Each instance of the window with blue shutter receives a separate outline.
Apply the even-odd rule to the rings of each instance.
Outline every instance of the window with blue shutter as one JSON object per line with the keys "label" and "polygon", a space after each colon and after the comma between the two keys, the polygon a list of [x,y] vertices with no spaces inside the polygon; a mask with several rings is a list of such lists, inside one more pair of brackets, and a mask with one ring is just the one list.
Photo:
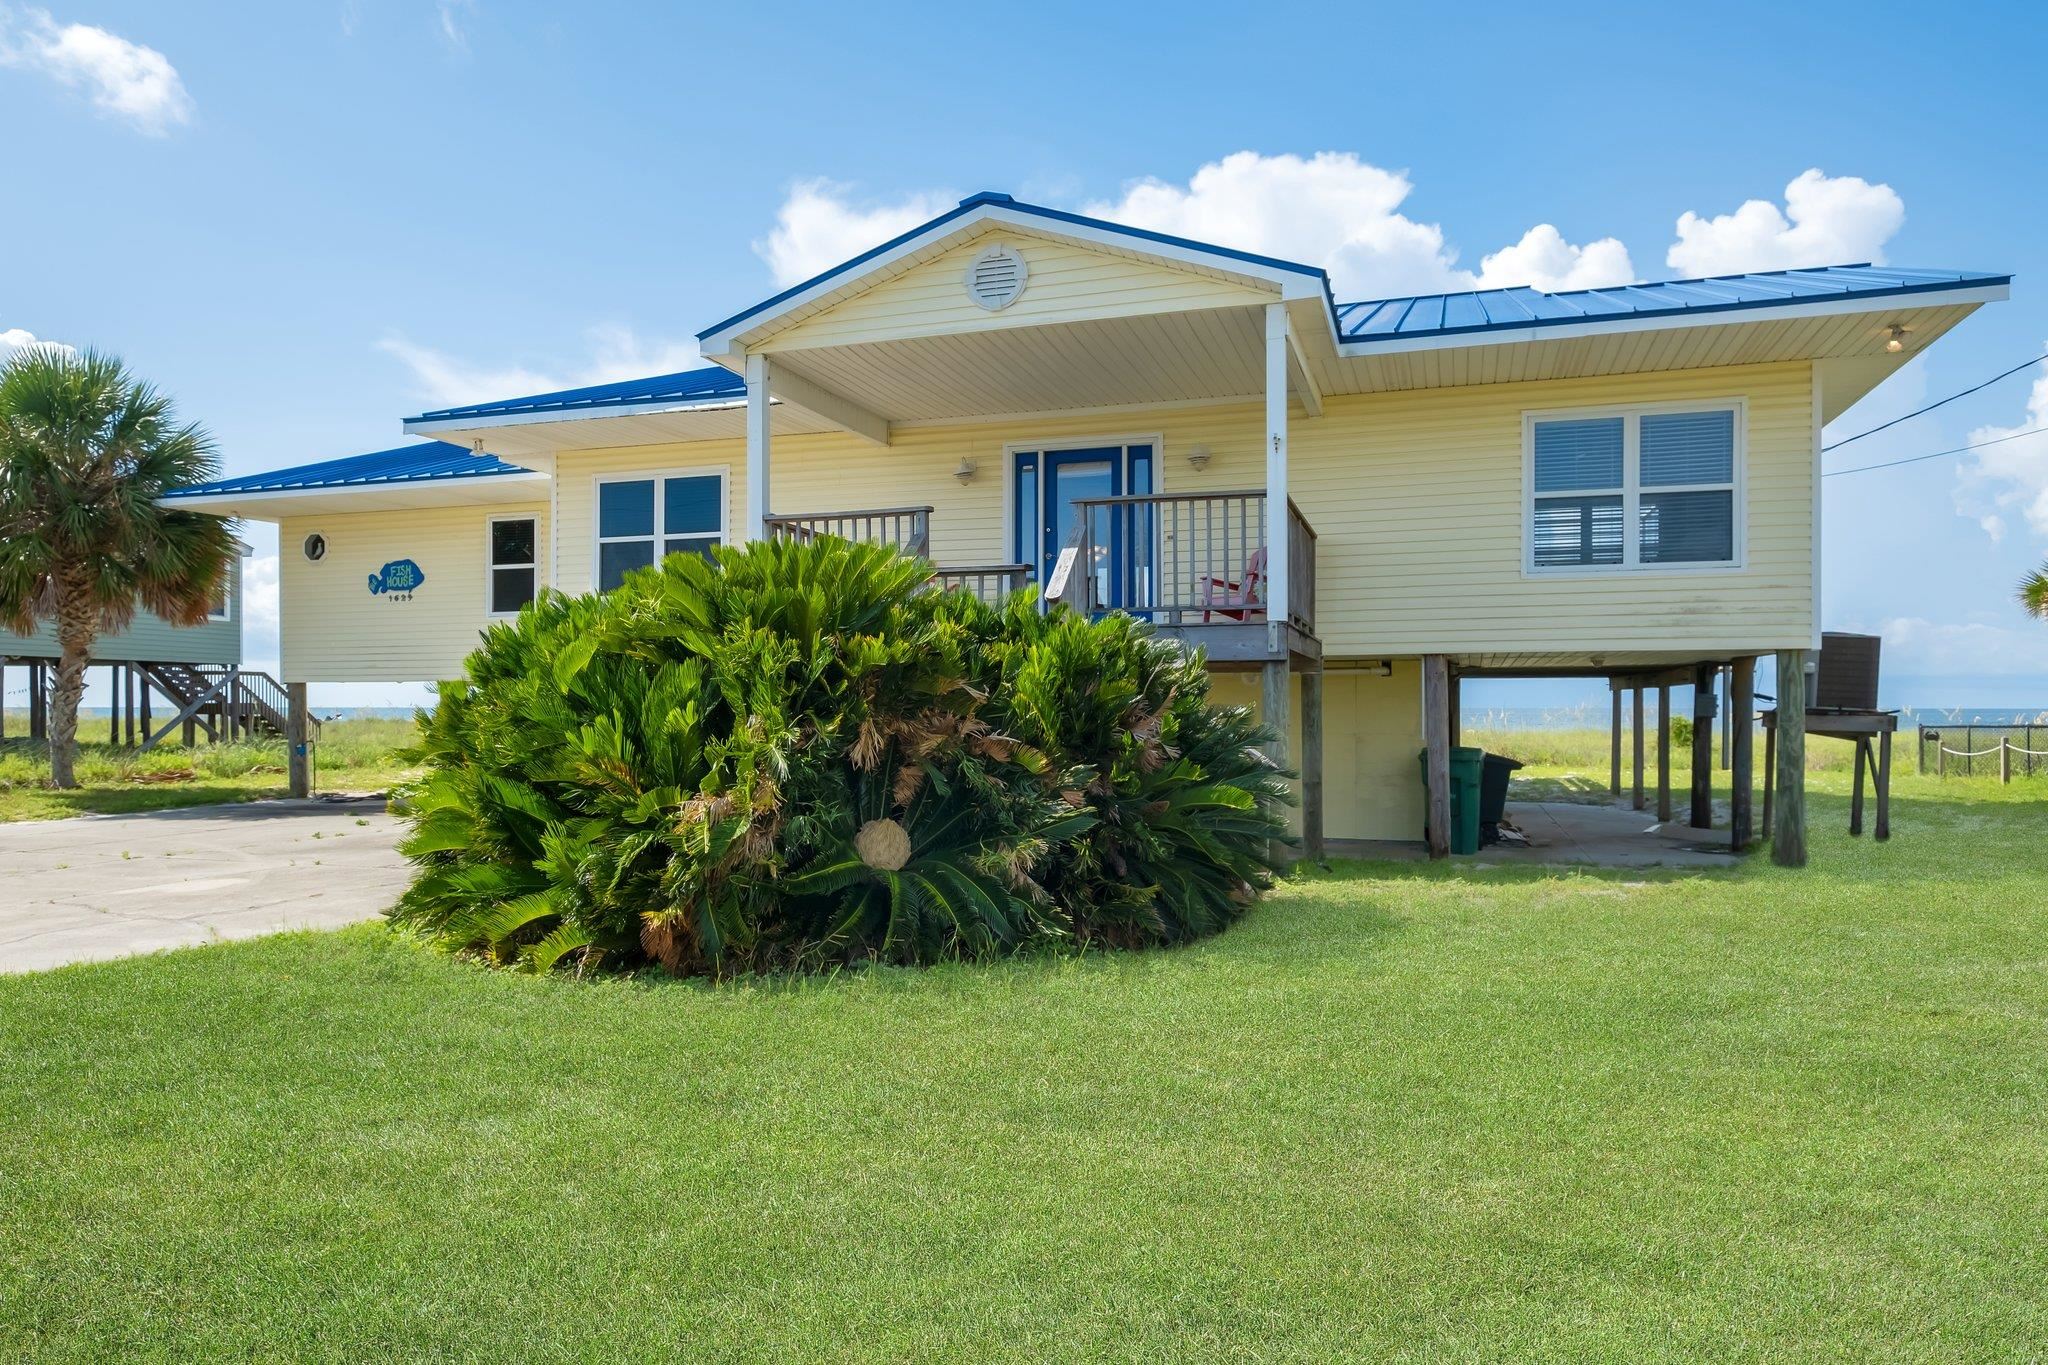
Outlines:
{"label": "window with blue shutter", "polygon": [[1737,557],[1736,409],[1691,410],[1533,420],[1530,429],[1529,562],[1533,571],[1733,564]]}

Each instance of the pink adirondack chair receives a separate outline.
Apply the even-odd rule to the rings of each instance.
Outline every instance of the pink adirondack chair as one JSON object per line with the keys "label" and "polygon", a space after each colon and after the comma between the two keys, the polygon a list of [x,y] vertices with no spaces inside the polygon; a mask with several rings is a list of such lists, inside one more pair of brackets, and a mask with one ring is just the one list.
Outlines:
{"label": "pink adirondack chair", "polygon": [[1253,550],[1247,560],[1241,581],[1235,582],[1223,578],[1209,577],[1204,592],[1204,620],[1258,621],[1265,619],[1264,592],[1268,563],[1266,547]]}

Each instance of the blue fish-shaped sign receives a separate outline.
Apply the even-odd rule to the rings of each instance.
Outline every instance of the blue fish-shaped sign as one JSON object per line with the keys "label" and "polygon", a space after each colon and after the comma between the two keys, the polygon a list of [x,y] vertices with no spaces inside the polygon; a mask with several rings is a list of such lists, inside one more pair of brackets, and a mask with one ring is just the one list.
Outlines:
{"label": "blue fish-shaped sign", "polygon": [[412,593],[424,582],[424,573],[415,562],[408,558],[389,562],[383,565],[381,571],[368,575],[368,589],[374,596],[389,593]]}

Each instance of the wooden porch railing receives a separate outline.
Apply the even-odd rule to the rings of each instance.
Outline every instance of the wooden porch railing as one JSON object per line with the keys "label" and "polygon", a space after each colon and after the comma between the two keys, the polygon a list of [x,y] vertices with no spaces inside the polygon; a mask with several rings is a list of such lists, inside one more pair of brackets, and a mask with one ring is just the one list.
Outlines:
{"label": "wooden porch railing", "polygon": [[[1075,501],[1076,526],[1066,548],[1075,551],[1070,571],[1056,599],[1089,611],[1121,609],[1166,625],[1265,623],[1269,576],[1265,492],[1252,490],[1233,492],[1132,495]],[[1289,620],[1304,633],[1314,634],[1316,533],[1290,497],[1288,511]]]}
{"label": "wooden porch railing", "polygon": [[770,516],[764,520],[768,536],[807,541],[818,535],[831,535],[858,542],[888,544],[913,557],[929,557],[931,505],[834,512]]}
{"label": "wooden porch railing", "polygon": [[945,590],[968,591],[987,603],[996,604],[1031,582],[1035,576],[1033,566],[1021,563],[1013,564],[941,567],[935,570],[935,581]]}

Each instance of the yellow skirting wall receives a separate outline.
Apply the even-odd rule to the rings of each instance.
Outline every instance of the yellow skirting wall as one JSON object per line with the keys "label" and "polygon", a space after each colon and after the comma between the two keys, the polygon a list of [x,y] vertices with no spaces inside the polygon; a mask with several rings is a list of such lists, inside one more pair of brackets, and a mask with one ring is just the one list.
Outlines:
{"label": "yellow skirting wall", "polygon": [[[1326,839],[1420,840],[1424,805],[1416,756],[1422,745],[1420,665],[1416,658],[1393,659],[1391,677],[1381,677],[1332,663],[1324,673],[1324,826]],[[1215,673],[1211,698],[1219,704],[1259,707],[1259,673]],[[1301,722],[1299,675],[1294,675],[1289,744],[1290,766],[1299,767]]]}

